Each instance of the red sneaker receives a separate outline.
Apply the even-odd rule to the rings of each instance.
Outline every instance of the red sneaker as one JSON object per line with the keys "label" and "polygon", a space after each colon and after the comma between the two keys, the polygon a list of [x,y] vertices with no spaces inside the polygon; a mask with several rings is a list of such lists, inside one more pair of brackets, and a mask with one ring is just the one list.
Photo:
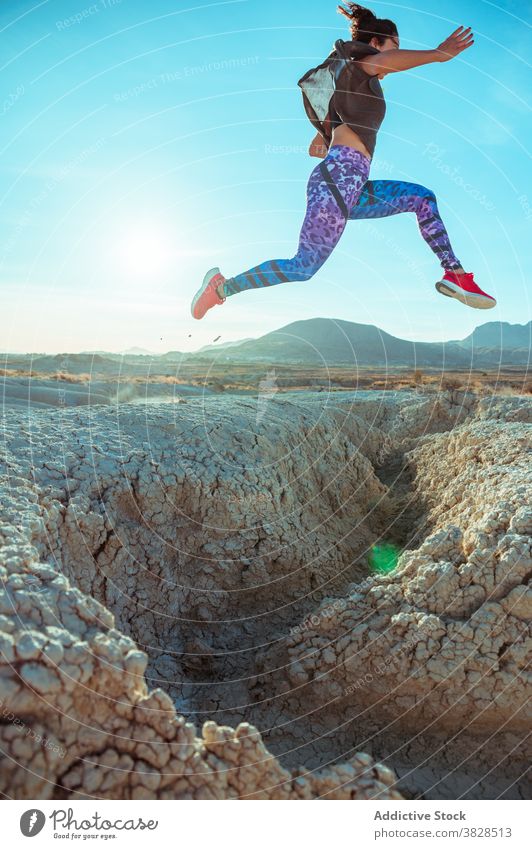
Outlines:
{"label": "red sneaker", "polygon": [[475,282],[473,273],[458,274],[449,270],[445,272],[443,279],[435,284],[438,291],[442,294],[459,300],[470,307],[482,309],[489,309],[495,307],[497,302],[494,298],[481,290]]}
{"label": "red sneaker", "polygon": [[207,272],[200,288],[197,292],[192,301],[191,308],[192,317],[196,319],[202,319],[208,310],[214,306],[225,302],[227,298],[222,298],[217,294],[216,289],[221,283],[225,282],[226,278],[221,274],[219,268],[216,267]]}

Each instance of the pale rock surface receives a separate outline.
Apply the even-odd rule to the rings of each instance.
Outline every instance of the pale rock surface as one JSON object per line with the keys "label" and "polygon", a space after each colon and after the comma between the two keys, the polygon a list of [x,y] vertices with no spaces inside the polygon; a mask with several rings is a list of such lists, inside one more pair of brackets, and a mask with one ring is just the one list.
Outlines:
{"label": "pale rock surface", "polygon": [[[511,786],[519,798],[527,722],[527,666],[530,661],[531,554],[530,403],[520,398],[478,399],[467,393],[374,393],[371,399],[354,394],[293,393],[260,404],[229,397],[195,400],[176,407],[161,404],[57,410],[5,411],[0,452],[0,668],[2,792],[12,798],[401,798],[401,793],[450,796],[477,783],[485,795]],[[384,536],[403,548],[397,569],[388,576],[368,576],[368,550]],[[451,741],[466,728],[471,754],[459,764]],[[450,784],[441,771],[455,770]]]}

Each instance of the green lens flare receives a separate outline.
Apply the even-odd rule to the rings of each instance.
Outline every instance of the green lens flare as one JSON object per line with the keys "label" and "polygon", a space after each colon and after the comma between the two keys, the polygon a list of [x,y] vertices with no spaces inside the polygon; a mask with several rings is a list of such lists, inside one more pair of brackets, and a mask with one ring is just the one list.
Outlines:
{"label": "green lens flare", "polygon": [[389,574],[397,565],[401,551],[399,547],[392,543],[373,544],[369,552],[369,565],[371,571],[380,574]]}

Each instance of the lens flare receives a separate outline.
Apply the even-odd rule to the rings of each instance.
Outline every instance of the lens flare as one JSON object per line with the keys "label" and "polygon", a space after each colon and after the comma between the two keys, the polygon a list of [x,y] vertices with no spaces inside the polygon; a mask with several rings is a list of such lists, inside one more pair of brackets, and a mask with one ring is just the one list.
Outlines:
{"label": "lens flare", "polygon": [[392,543],[383,543],[379,544],[374,544],[369,551],[369,566],[371,571],[378,574],[387,574],[391,572],[396,568],[401,551],[400,547]]}

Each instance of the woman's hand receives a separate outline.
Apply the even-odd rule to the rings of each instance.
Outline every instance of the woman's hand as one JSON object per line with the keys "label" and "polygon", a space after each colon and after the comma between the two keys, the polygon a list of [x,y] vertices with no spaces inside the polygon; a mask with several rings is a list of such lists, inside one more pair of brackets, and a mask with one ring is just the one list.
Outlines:
{"label": "woman's hand", "polygon": [[456,30],[443,42],[436,49],[437,61],[444,62],[451,60],[468,48],[475,42],[471,30],[471,26],[465,29],[461,26]]}
{"label": "woman's hand", "polygon": [[323,158],[327,155],[328,149],[321,135],[318,132],[315,137],[311,143],[309,149],[309,155],[319,158]]}

